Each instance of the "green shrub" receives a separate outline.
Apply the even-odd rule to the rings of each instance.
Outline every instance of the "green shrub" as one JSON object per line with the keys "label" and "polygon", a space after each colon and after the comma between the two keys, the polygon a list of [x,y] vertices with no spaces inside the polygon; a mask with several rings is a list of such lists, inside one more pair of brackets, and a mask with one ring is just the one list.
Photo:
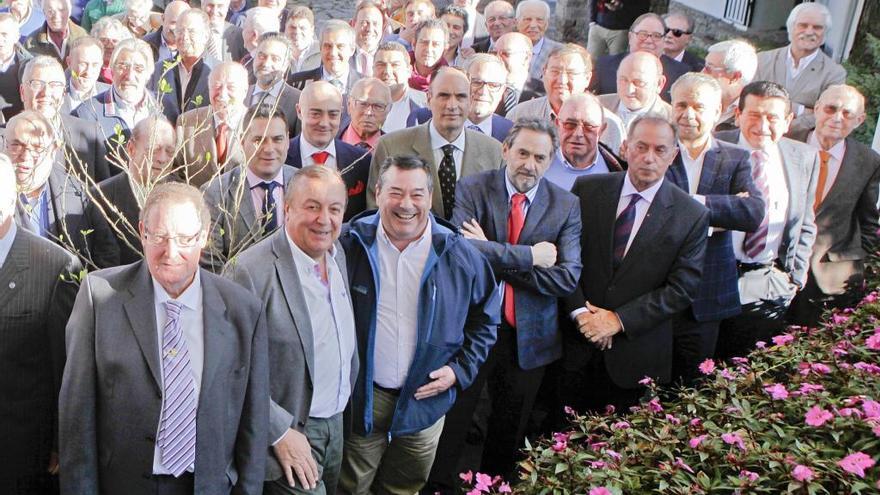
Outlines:
{"label": "green shrub", "polygon": [[847,83],[857,88],[866,98],[866,119],[864,124],[854,132],[852,136],[859,141],[870,146],[873,140],[878,117],[878,103],[880,103],[880,38],[866,32],[864,42],[860,44],[862,49],[852,54],[850,60],[844,63],[848,75]]}

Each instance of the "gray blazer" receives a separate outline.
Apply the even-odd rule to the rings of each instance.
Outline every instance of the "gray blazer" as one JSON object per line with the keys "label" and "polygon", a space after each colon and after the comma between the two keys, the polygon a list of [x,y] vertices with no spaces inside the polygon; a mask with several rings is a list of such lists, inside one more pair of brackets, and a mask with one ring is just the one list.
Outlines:
{"label": "gray blazer", "polygon": [[[379,139],[373,154],[368,181],[367,209],[376,208],[375,188],[380,168],[386,157],[404,155],[415,155],[427,162],[433,172],[433,183],[436,185],[440,183],[438,172],[439,164],[435,162],[428,125],[432,125],[430,121],[421,125],[386,134]],[[464,129],[466,134],[461,173],[458,179],[487,170],[497,169],[502,166],[501,146],[498,141],[480,132]],[[437,215],[444,218],[450,215],[444,213],[443,199],[438,186],[434,189],[432,211]]]}
{"label": "gray blazer", "polygon": [[[227,266],[225,275],[251,291],[266,304],[266,318],[271,345],[269,351],[270,386],[269,427],[269,443],[281,437],[290,427],[303,433],[308,420],[312,398],[315,366],[314,347],[314,338],[304,294],[284,228],[279,230],[246,250]],[[270,449],[266,469],[266,480],[278,479],[285,474]],[[337,245],[335,259],[345,279],[345,290],[348,291],[347,271],[343,249]],[[354,391],[358,370],[358,352],[352,352],[350,383]]]}
{"label": "gray blazer", "polygon": [[[162,395],[159,338],[155,314],[153,283],[144,261],[90,273],[83,282],[66,329],[67,360],[60,393],[60,431],[61,493],[66,495],[127,493],[133,495],[155,493],[155,486],[148,476],[152,471],[156,436],[161,414]],[[268,380],[266,328],[260,301],[238,285],[201,270],[204,328],[204,364],[197,411],[197,429],[194,494],[258,494],[262,492],[268,419]]]}
{"label": "gray blazer", "polygon": [[[201,263],[203,267],[219,274],[228,260],[264,237],[262,226],[262,214],[256,211],[246,179],[245,167],[241,166],[219,176],[202,187],[205,200],[211,212],[211,225],[208,245],[202,253]],[[285,187],[297,169],[287,165],[283,165],[283,179]],[[283,204],[277,206],[282,209]]]}
{"label": "gray blazer", "polygon": [[[782,138],[778,144],[783,163],[789,194],[788,214],[778,255],[778,259],[794,284],[799,288],[803,288],[806,282],[812,248],[816,237],[816,225],[813,207],[818,178],[819,160],[817,151],[812,147],[788,138]],[[735,144],[739,142],[740,130],[718,132],[715,136],[720,140]]]}
{"label": "gray blazer", "polygon": [[542,79],[544,67],[553,51],[563,45],[556,41],[552,40],[545,36],[543,40],[543,44],[540,51],[537,55],[532,57],[529,70],[529,76],[536,79]]}
{"label": "gray blazer", "polygon": [[[774,82],[786,87],[790,95],[791,101],[812,109],[822,92],[832,85],[845,83],[846,77],[846,70],[820,50],[816,57],[800,74],[791,85],[787,85],[788,62],[787,57],[789,45],[783,47],[758,53],[758,68],[753,80],[765,80]],[[794,119],[791,125],[790,131],[809,129],[815,127],[815,116],[805,113]]]}
{"label": "gray blazer", "polygon": [[[275,108],[282,111],[286,117],[289,137],[292,138],[300,134],[301,130],[301,124],[297,115],[296,106],[299,101],[301,91],[285,83],[275,104]],[[253,97],[255,85],[250,85],[247,93],[246,100],[251,107],[256,104],[263,103],[262,99],[255,100]]]}

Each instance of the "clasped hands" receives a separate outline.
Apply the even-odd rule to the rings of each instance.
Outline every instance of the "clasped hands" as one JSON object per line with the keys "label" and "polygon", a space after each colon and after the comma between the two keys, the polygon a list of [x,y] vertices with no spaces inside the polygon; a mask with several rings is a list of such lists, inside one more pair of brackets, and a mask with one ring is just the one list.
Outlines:
{"label": "clasped hands", "polygon": [[589,301],[585,301],[584,307],[586,310],[577,315],[575,319],[578,331],[586,338],[602,351],[612,347],[613,336],[622,331],[621,323],[616,313],[596,306],[589,303]]}

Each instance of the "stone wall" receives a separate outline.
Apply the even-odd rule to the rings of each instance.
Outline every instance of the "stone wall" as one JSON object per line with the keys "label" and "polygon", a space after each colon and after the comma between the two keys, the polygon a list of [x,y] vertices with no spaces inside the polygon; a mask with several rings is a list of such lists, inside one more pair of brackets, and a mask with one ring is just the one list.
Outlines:
{"label": "stone wall", "polygon": [[768,30],[741,30],[722,20],[686,6],[674,0],[670,0],[669,11],[682,11],[695,18],[695,31],[693,45],[703,49],[719,41],[736,38],[746,39],[760,50],[781,46],[788,43],[787,34],[784,29]]}

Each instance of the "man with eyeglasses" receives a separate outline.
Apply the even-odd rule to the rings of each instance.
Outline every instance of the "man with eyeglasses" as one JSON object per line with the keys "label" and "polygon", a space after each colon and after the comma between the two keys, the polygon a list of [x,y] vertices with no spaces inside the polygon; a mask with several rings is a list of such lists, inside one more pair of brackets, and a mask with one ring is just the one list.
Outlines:
{"label": "man with eyeglasses", "polygon": [[353,145],[367,151],[372,152],[381,135],[385,133],[381,130],[391,103],[391,97],[390,92],[383,82],[374,78],[364,78],[355,83],[347,103],[350,123],[339,131],[339,139],[348,144]]}
{"label": "man with eyeglasses", "polygon": [[321,165],[334,168],[340,172],[346,184],[348,199],[344,221],[348,220],[366,209],[366,189],[371,159],[370,151],[347,143],[336,137],[339,133],[343,110],[343,97],[338,89],[327,81],[315,81],[305,87],[296,108],[297,113],[302,124],[302,133],[290,141],[286,164],[299,168],[310,165]]}
{"label": "man with eyeglasses", "polygon": [[735,111],[738,106],[741,90],[754,79],[757,68],[757,55],[753,46],[743,40],[727,40],[712,45],[709,47],[703,72],[715,78],[722,87],[722,112],[715,130],[719,131],[736,130]]}
{"label": "man with eyeglasses", "polygon": [[11,13],[0,13],[0,97],[8,105],[1,110],[4,121],[9,119],[23,109],[21,99],[18,90],[20,83],[20,72],[26,61],[30,58],[30,54],[23,50],[18,43],[19,35],[19,26],[18,21]]}
{"label": "man with eyeglasses", "polygon": [[71,5],[70,0],[42,0],[42,10],[46,20],[40,28],[29,35],[23,44],[24,48],[33,55],[41,54],[51,56],[63,63],[69,52],[69,44],[75,39],[89,34],[70,18]]}
{"label": "man with eyeglasses", "polygon": [[[678,77],[690,71],[689,66],[664,55],[664,39],[668,30],[659,14],[647,13],[640,16],[633,23],[628,34],[629,48],[629,53],[644,51],[651,53],[660,59],[666,81],[660,92],[661,97],[666,103],[670,101],[669,89]],[[602,95],[616,92],[617,86],[617,70],[628,53],[620,53],[615,55],[607,55],[598,59],[595,65],[591,88],[595,94]]]}
{"label": "man with eyeglasses", "polygon": [[89,273],[83,279],[67,329],[66,359],[59,401],[60,484],[62,495],[90,493],[162,494],[207,493],[257,494],[262,493],[268,437],[269,392],[267,332],[262,302],[241,286],[198,267],[199,257],[207,242],[210,216],[201,193],[190,185],[168,182],[154,186],[144,201],[138,229],[144,249],[144,260],[126,266]]}
{"label": "man with eyeglasses", "polygon": [[385,17],[379,5],[369,0],[365,0],[358,5],[354,18],[354,26],[356,33],[356,48],[354,57],[356,71],[366,77],[373,77],[373,60],[377,49],[381,41],[384,30]]}
{"label": "man with eyeglasses", "polygon": [[412,71],[410,57],[404,46],[396,42],[384,42],[379,47],[374,58],[374,75],[390,89],[391,101],[382,129],[386,133],[406,128],[408,116],[417,109],[427,106],[427,98],[425,93],[409,87],[408,81]]}
{"label": "man with eyeglasses", "polygon": [[705,60],[686,49],[692,40],[695,26],[694,19],[688,15],[682,12],[672,12],[663,16],[664,23],[668,31],[664,39],[664,54],[675,60],[687,64],[692,72],[701,72],[705,64]]}
{"label": "man with eyeglasses", "polygon": [[70,114],[85,102],[93,103],[93,97],[109,89],[110,85],[98,80],[103,63],[103,47],[98,39],[89,36],[76,39],[71,43],[70,52],[67,58],[67,63],[70,70],[68,76],[68,85],[61,111],[65,114]]}
{"label": "man with eyeglasses", "polygon": [[421,91],[426,91],[430,85],[432,79],[438,68],[449,65],[444,56],[445,51],[448,45],[449,38],[448,27],[442,19],[429,19],[419,24],[416,32],[415,49],[411,52],[412,68],[412,73],[409,79],[409,84],[411,88]]}
{"label": "man with eyeglasses", "polygon": [[131,34],[120,21],[112,17],[103,17],[94,24],[90,35],[97,38],[103,47],[103,56],[102,60],[103,64],[100,71],[99,80],[106,83],[112,83],[112,71],[110,67],[110,61],[113,52],[116,46],[121,40],[135,38]]}
{"label": "man with eyeglasses", "polygon": [[851,133],[865,121],[865,98],[856,88],[846,85],[834,85],[824,91],[815,105],[816,127],[810,132],[800,131],[792,134],[793,139],[802,140],[819,149],[820,159],[819,176],[814,204],[817,232],[812,252],[806,286],[793,300],[789,317],[795,324],[816,326],[822,313],[825,309],[850,307],[856,304],[864,294],[864,259],[878,250],[878,193],[880,189],[880,155],[851,137]]}
{"label": "man with eyeglasses", "polygon": [[251,106],[262,103],[276,106],[282,110],[286,109],[290,114],[288,118],[288,132],[291,139],[300,132],[300,122],[293,110],[298,102],[301,91],[287,84],[286,78],[291,62],[292,45],[287,37],[277,33],[263,35],[256,49],[252,73],[256,80],[249,88],[246,100]]}
{"label": "man with eyeglasses", "polygon": [[[567,44],[562,46],[550,56],[543,73],[543,84],[548,96],[539,97],[518,104],[507,114],[507,118],[514,122],[523,117],[536,117],[555,121],[564,100],[573,95],[585,93],[590,82],[592,65],[588,53],[580,46],[573,44]],[[613,150],[619,150],[625,134],[625,129],[619,118],[611,112],[605,112],[604,119],[606,126],[600,140]]]}
{"label": "man with eyeglasses", "polygon": [[637,17],[649,11],[651,6],[650,0],[593,0],[588,3],[590,9],[587,49],[592,59],[597,60],[604,55],[612,55],[625,52],[627,47],[627,35],[628,29]]}
{"label": "man with eyeglasses", "polygon": [[656,114],[671,120],[672,110],[671,106],[660,98],[661,89],[665,83],[660,60],[652,54],[647,52],[635,52],[627,55],[617,69],[617,84],[616,93],[599,96],[599,100],[605,108],[619,116],[626,129],[636,117],[649,113]]}
{"label": "man with eyeglasses", "polygon": [[66,85],[64,71],[58,61],[52,57],[40,55],[28,61],[22,73],[22,83],[19,88],[24,109],[38,112],[49,121],[55,134],[55,139],[64,146],[59,148],[55,160],[57,164],[79,178],[88,187],[109,177],[120,171],[115,167],[110,167],[105,156],[106,151],[101,133],[96,123],[75,117],[61,112]]}
{"label": "man with eyeglasses", "polygon": [[516,5],[516,27],[518,32],[527,36],[532,44],[532,53],[529,70],[530,77],[540,78],[547,62],[554,51],[562,45],[560,43],[545,37],[549,24],[551,11],[549,5],[544,0],[523,0]]}
{"label": "man with eyeglasses", "polygon": [[572,95],[563,102],[556,120],[556,126],[560,144],[545,175],[547,180],[566,190],[570,190],[576,179],[581,176],[623,171],[622,160],[607,146],[599,141],[607,125],[604,117],[606,112],[596,96],[588,92]]}
{"label": "man with eyeglasses", "polygon": [[489,52],[498,56],[504,63],[507,70],[506,90],[497,111],[502,116],[506,116],[517,104],[544,96],[546,92],[543,81],[539,78],[531,77],[529,71],[532,55],[532,43],[528,37],[518,32],[510,32],[500,36]]}
{"label": "man with eyeglasses", "polygon": [[470,47],[477,53],[486,53],[491,51],[500,37],[515,30],[515,12],[513,6],[505,0],[494,0],[485,5],[483,15],[485,19],[485,28],[488,33],[481,38],[478,36]]}

